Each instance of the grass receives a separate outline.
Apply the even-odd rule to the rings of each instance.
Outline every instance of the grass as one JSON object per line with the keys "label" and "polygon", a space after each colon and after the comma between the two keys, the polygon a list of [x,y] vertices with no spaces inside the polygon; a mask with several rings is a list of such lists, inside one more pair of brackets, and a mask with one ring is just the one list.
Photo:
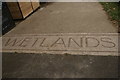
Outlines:
{"label": "grass", "polygon": [[116,20],[114,21],[120,22],[120,16],[119,18],[120,12],[120,8],[119,10],[120,6],[118,2],[101,2],[101,4],[102,4],[104,9],[108,14],[111,20]]}

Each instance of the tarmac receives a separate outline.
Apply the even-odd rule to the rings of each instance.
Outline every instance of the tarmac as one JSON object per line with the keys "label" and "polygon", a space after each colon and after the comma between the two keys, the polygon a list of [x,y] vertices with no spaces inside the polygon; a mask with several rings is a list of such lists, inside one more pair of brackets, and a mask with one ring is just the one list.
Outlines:
{"label": "tarmac", "polygon": [[3,78],[117,78],[118,76],[118,57],[112,56],[91,56],[69,55],[59,55],[53,54],[55,55],[45,54],[30,54],[8,53],[3,53]]}
{"label": "tarmac", "polygon": [[[15,52],[17,51],[11,52],[3,52],[3,78],[118,78],[118,58],[120,57],[113,55],[106,55],[108,56],[100,55],[81,55],[61,54],[51,54],[43,53],[43,54],[27,52],[27,54],[24,52],[20,53],[22,50],[19,52]],[[33,14],[20,23],[13,29],[5,35],[3,36],[5,37],[18,35],[15,37],[21,37],[22,34],[24,38],[25,36],[23,35],[31,35],[48,34],[46,35],[53,34],[58,34],[75,33],[79,34],[84,33],[94,33],[96,34],[101,33],[99,34],[106,33],[117,34],[117,27],[114,26],[109,20],[107,15],[100,4],[98,3],[63,3],[59,2],[61,3],[51,3],[47,6],[43,8],[39,9]],[[113,38],[109,39],[112,40]]]}

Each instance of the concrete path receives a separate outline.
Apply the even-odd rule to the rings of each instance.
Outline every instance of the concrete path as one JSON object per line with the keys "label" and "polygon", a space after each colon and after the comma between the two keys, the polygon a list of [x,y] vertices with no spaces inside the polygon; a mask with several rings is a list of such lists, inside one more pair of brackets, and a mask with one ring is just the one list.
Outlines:
{"label": "concrete path", "polygon": [[102,7],[99,3],[93,2],[95,3],[62,3],[58,2],[60,3],[52,3],[42,10],[40,10],[40,9],[18,25],[11,31],[7,34],[29,34],[52,33],[113,33],[117,32],[117,28],[113,26],[111,22],[109,21],[105,11],[104,12]]}
{"label": "concrete path", "polygon": [[87,34],[79,33],[65,33],[61,34],[59,33],[55,33],[53,34],[35,34],[37,35],[28,34],[24,35],[26,34],[20,35],[19,33],[18,35],[16,34],[9,36],[3,37],[3,42],[2,46],[3,52],[9,52],[26,53],[37,53],[42,54],[46,53],[51,54],[65,54],[82,55],[93,55],[110,56],[108,55],[114,56],[118,56],[118,34],[114,33],[109,33],[104,34],[100,33],[101,34],[95,33],[85,33]]}
{"label": "concrete path", "polygon": [[[42,10],[39,10],[33,14],[25,20],[19,24],[12,30],[4,36],[3,41],[3,49],[5,49],[7,53],[3,52],[3,78],[117,78],[118,76],[118,57],[116,56],[118,48],[117,40],[118,40],[116,34],[117,30],[108,19],[106,13],[102,10],[102,6],[98,3],[52,3]],[[101,56],[99,52],[95,53],[98,55],[94,55],[96,54],[92,52],[88,52],[86,53],[90,55],[83,56],[81,51],[77,51],[77,53],[81,55],[76,55],[60,54],[60,51],[57,55],[52,52],[52,54],[32,54],[29,51],[32,49],[37,49],[35,48],[49,52],[48,50],[54,49],[55,50],[65,49],[70,50],[74,49],[77,50],[96,50],[105,51]],[[52,42],[52,44],[55,43],[64,46],[66,44],[73,45],[69,47],[71,48],[59,47],[59,45],[54,45],[54,47],[43,47],[43,45],[44,39],[48,39],[47,44]],[[80,41],[81,41],[81,37],[84,37],[84,42],[83,46],[85,46],[86,38],[85,40],[86,37],[88,41],[88,38],[92,37],[89,41],[89,45],[91,45],[94,47],[90,48],[80,48],[79,40]],[[41,47],[31,47],[31,42],[36,43],[35,37],[36,38],[42,37],[43,39]],[[25,48],[28,54],[24,54],[25,52],[21,54],[15,53],[23,51]],[[65,36],[66,34],[68,35],[68,33],[73,33],[68,36]],[[106,33],[105,35],[99,36],[102,33]],[[85,34],[80,34],[82,33],[88,33],[85,37]],[[51,34],[49,33],[53,33],[54,36],[50,36]],[[95,33],[94,35],[88,34],[90,33]],[[25,39],[28,38],[33,38],[29,40]],[[104,56],[106,55],[106,51],[108,52],[107,56]],[[107,33],[113,33],[108,36],[109,34]],[[42,52],[38,51],[38,53]],[[93,54],[92,56],[89,54]],[[63,50],[61,53],[64,52]],[[39,43],[36,44],[39,45]],[[10,49],[11,53],[9,51]],[[46,34],[47,36],[44,35]],[[32,36],[35,35],[37,36]],[[12,40],[14,41],[9,41]],[[65,40],[65,44],[64,43]]]}

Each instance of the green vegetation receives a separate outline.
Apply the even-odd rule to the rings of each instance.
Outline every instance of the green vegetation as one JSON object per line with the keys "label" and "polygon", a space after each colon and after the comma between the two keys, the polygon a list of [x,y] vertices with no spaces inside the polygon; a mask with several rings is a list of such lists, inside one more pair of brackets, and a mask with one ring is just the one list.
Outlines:
{"label": "green vegetation", "polygon": [[120,6],[118,2],[101,2],[101,4],[102,4],[104,9],[108,14],[109,15],[111,20],[114,20],[119,22],[120,20],[120,16],[119,18],[120,12],[120,8],[119,10]]}

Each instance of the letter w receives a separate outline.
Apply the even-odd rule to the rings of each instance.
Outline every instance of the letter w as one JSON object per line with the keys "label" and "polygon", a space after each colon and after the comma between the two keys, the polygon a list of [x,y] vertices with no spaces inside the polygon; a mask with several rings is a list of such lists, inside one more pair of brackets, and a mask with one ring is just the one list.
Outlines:
{"label": "letter w", "polygon": [[5,45],[6,46],[11,46],[9,45],[14,46],[22,40],[17,40],[17,38],[13,39],[9,38]]}

